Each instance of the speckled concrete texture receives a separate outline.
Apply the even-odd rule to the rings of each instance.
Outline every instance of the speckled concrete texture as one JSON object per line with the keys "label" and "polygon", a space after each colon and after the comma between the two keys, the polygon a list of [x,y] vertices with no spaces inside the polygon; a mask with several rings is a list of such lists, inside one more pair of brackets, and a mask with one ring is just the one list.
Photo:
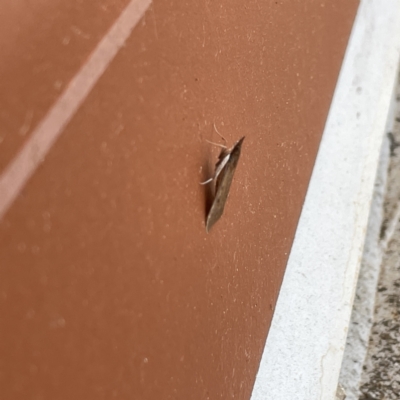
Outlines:
{"label": "speckled concrete texture", "polygon": [[346,400],[399,399],[400,387],[400,267],[399,251],[400,247],[400,103],[400,79],[394,94],[394,99],[388,119],[387,134],[383,144],[380,166],[377,175],[373,205],[372,206],[361,268],[341,373],[340,382],[346,393]]}
{"label": "speckled concrete texture", "polygon": [[390,149],[390,160],[387,179],[387,187],[384,205],[384,219],[380,233],[383,255],[380,276],[376,294],[374,315],[367,356],[365,361],[360,390],[360,400],[381,399],[394,400],[400,398],[400,267],[399,251],[400,247],[400,85],[398,85],[396,98],[397,108],[393,129],[388,134]]}

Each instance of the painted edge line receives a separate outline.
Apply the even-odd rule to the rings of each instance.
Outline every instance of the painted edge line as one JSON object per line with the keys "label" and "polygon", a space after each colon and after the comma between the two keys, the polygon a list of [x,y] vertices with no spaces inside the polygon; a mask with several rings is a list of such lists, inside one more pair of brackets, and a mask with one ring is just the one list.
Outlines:
{"label": "painted edge line", "polygon": [[151,4],[151,0],[132,0],[125,8],[109,30],[98,44],[86,62],[72,79],[64,91],[32,133],[15,157],[4,170],[0,177],[0,220],[2,219],[29,179],[34,173],[66,126],[80,107],[88,95],[114,58],[146,11]]}

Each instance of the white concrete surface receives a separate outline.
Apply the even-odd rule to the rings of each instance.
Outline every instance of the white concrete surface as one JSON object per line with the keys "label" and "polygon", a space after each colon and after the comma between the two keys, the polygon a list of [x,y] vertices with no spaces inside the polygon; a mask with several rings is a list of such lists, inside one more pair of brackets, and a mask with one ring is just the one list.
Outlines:
{"label": "white concrete surface", "polygon": [[[389,285],[380,282],[380,291],[378,285],[379,278],[386,265],[386,253],[391,251],[388,247],[388,243],[393,239],[395,232],[399,228],[400,210],[399,196],[400,190],[400,133],[400,81],[398,81],[397,88],[392,97],[392,105],[385,131],[386,133],[381,153],[377,179],[375,183],[373,200],[370,214],[361,266],[346,344],[339,380],[346,393],[346,400],[358,400],[364,397],[360,390],[365,367],[368,371],[372,370],[366,367],[368,360],[367,353],[371,342],[371,335],[373,323],[382,325],[378,332],[385,337],[385,333],[391,334],[387,330],[392,328],[392,324],[377,319],[375,308],[387,310],[389,302],[380,301],[380,298],[393,297],[388,289]],[[380,385],[381,393],[373,393],[371,398],[381,398],[382,394],[386,395],[390,389],[380,378]],[[391,282],[395,282],[399,272],[389,274]],[[371,390],[371,385],[363,385],[365,394]],[[396,271],[397,265],[389,264],[389,270]],[[382,352],[379,348],[380,355],[387,359],[387,352]],[[399,242],[398,241],[396,255],[398,259]],[[374,354],[374,359],[382,358]],[[382,290],[384,285],[386,289]]]}
{"label": "white concrete surface", "polygon": [[375,191],[371,209],[362,259],[361,265],[352,312],[339,380],[346,393],[346,400],[358,400],[360,395],[359,389],[364,363],[366,357],[372,324],[375,305],[375,299],[382,259],[382,253],[380,245],[380,232],[383,221],[383,204],[386,185],[387,172],[389,161],[389,139],[386,137],[382,148],[380,164],[377,179],[375,185]]}
{"label": "white concrete surface", "polygon": [[[389,161],[386,169],[384,199],[381,209],[382,223],[378,226],[376,218],[370,218],[368,237],[369,244],[365,246],[361,271],[352,316],[349,334],[347,340],[340,378],[340,382],[345,386],[348,394],[347,400],[364,400],[375,399],[396,400],[400,398],[400,267],[399,259],[400,249],[400,80],[394,100],[394,114],[388,125],[386,145]],[[377,269],[379,279],[373,288],[372,284],[367,288],[368,281],[365,276],[372,276],[371,269],[374,259],[370,256],[374,254],[380,256],[380,262]],[[373,233],[379,230],[378,237]],[[358,372],[359,376],[355,377],[354,372]],[[360,344],[360,338],[366,339]],[[371,297],[373,301],[373,307],[371,308]]]}
{"label": "white concrete surface", "polygon": [[253,391],[252,400],[335,399],[340,369],[362,254],[382,140],[395,81],[400,52],[400,0],[366,0],[361,2],[345,57],[303,209],[275,312]]}

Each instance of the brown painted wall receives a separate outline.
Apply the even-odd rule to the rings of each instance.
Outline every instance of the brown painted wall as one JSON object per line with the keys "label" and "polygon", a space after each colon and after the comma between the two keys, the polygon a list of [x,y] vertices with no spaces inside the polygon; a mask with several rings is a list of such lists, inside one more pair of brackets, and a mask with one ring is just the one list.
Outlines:
{"label": "brown painted wall", "polygon": [[[358,2],[354,0],[236,1],[220,2],[157,1],[153,3],[15,201],[0,223],[0,390],[4,399],[227,399],[249,399],[313,165]],[[8,166],[129,1],[40,1],[35,4],[17,1],[0,3],[0,174],[5,174]],[[213,122],[231,145],[245,134],[246,138],[225,213],[209,234],[205,234],[205,188],[198,183],[208,177],[219,152],[205,140],[219,141]]]}

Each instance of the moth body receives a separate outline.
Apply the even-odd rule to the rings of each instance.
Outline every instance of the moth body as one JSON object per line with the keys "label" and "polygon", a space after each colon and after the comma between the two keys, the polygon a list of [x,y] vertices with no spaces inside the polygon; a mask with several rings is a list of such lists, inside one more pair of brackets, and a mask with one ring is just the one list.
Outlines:
{"label": "moth body", "polygon": [[203,184],[215,181],[215,193],[206,221],[206,229],[208,233],[212,227],[219,219],[222,216],[230,189],[233,178],[240,156],[242,143],[245,137],[243,137],[230,149],[224,148],[219,155],[219,159],[216,165],[215,175]]}

